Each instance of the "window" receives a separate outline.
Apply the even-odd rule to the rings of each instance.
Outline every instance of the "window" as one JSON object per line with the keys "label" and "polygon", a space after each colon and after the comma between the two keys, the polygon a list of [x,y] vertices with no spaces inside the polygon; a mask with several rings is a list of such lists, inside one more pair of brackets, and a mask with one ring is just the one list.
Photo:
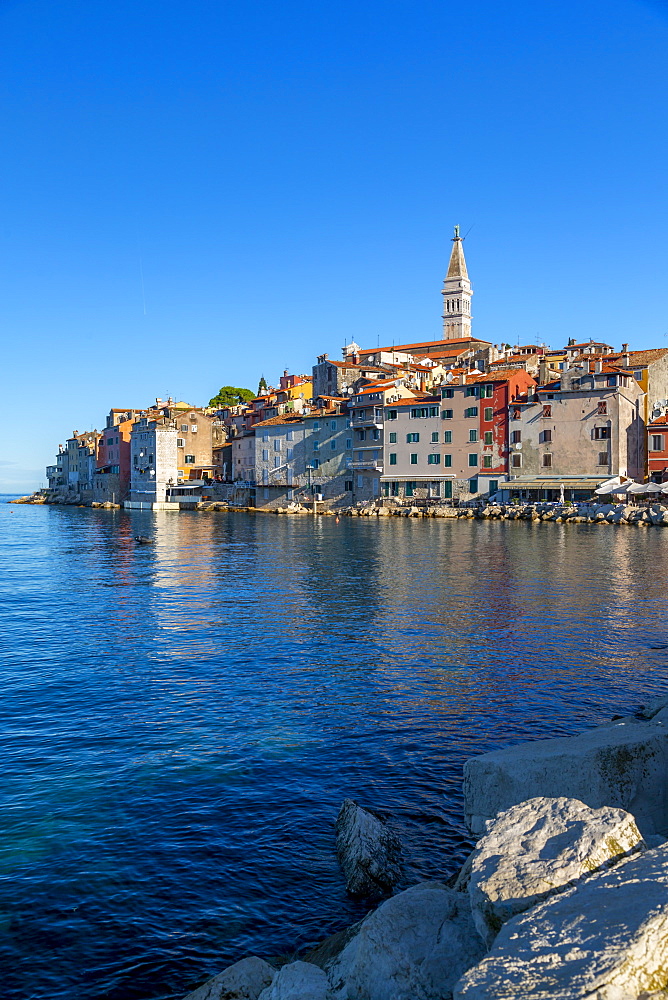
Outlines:
{"label": "window", "polygon": [[405,487],[405,493],[406,497],[413,497],[416,486],[417,485],[415,481],[407,481]]}
{"label": "window", "polygon": [[610,387],[616,387],[617,383],[617,377],[615,376],[609,376],[607,379],[607,386]]}
{"label": "window", "polygon": [[191,432],[193,433],[197,433],[198,430],[198,426],[196,425],[191,425]]}
{"label": "window", "polygon": [[430,493],[432,497],[440,497],[440,481],[435,481],[430,484]]}
{"label": "window", "polygon": [[546,429],[540,433],[540,439],[542,443],[552,443],[552,429]]}
{"label": "window", "polygon": [[289,441],[293,441],[294,437],[294,431],[290,429],[291,430],[287,430],[286,435],[286,440]]}
{"label": "window", "polygon": [[185,455],[184,458],[184,463],[187,464],[195,464],[195,456],[193,455]]}
{"label": "window", "polygon": [[279,452],[280,452],[281,448],[281,442],[279,438],[275,438],[273,445],[274,451]]}
{"label": "window", "polygon": [[336,440],[334,439],[332,439],[330,443],[330,448],[332,451],[336,450]]}
{"label": "window", "polygon": [[637,370],[633,373],[636,380],[636,381],[640,381],[642,379],[643,373],[641,370]]}
{"label": "window", "polygon": [[493,480],[489,480],[489,490],[490,494],[492,494],[498,491],[498,481]]}
{"label": "window", "polygon": [[493,395],[493,385],[491,384],[487,384],[484,388],[485,392],[484,393],[487,398],[491,398]]}
{"label": "window", "polygon": [[598,454],[598,466],[607,466],[609,463],[608,452],[603,452]]}
{"label": "window", "polygon": [[280,467],[281,461],[279,456],[278,455],[274,457],[274,467],[276,468]]}
{"label": "window", "polygon": [[294,449],[290,447],[289,446],[286,450],[286,456],[289,461],[293,458]]}
{"label": "window", "polygon": [[[313,426],[313,430],[317,432],[320,428],[320,426],[319,421],[314,421]],[[363,416],[365,411],[361,411],[361,415]]]}
{"label": "window", "polygon": [[407,443],[419,443],[419,433],[410,433],[406,435],[406,439]]}
{"label": "window", "polygon": [[351,492],[353,488],[353,482],[352,480],[348,480],[344,482],[344,490],[348,492]]}
{"label": "window", "polygon": [[469,467],[477,467],[478,463],[478,457],[477,453],[469,453],[468,458],[468,463]]}
{"label": "window", "polygon": [[492,456],[483,456],[482,465],[483,469],[492,469]]}
{"label": "window", "polygon": [[396,432],[390,432],[389,437],[389,443],[394,444],[397,442],[397,436]]}
{"label": "window", "polygon": [[464,414],[465,418],[478,417],[478,406],[473,406],[465,409]]}
{"label": "window", "polygon": [[359,489],[363,488],[364,484],[364,479],[363,475],[359,474],[358,473],[357,480],[357,488]]}
{"label": "window", "polygon": [[446,388],[442,390],[442,398],[450,399],[454,398],[454,389],[450,388]]}
{"label": "window", "polygon": [[450,454],[446,454],[442,457],[444,457],[444,466],[447,467],[451,467],[452,465],[452,455]]}
{"label": "window", "polygon": [[418,455],[415,453],[411,453],[410,458],[410,464],[414,465],[419,463],[418,462]]}
{"label": "window", "polygon": [[176,443],[178,448],[182,448],[185,447],[185,440],[181,438],[177,438],[177,442]]}
{"label": "window", "polygon": [[478,492],[478,483],[477,479],[471,479],[469,485],[469,490],[472,495]]}
{"label": "window", "polygon": [[484,431],[484,445],[489,446],[493,445],[493,432],[489,431]]}
{"label": "window", "polygon": [[267,449],[263,449],[262,454],[262,460],[264,461],[268,461],[269,457],[269,452]]}
{"label": "window", "polygon": [[542,414],[543,418],[551,418],[552,414],[552,408],[551,404],[544,404]]}
{"label": "window", "polygon": [[448,430],[446,430],[443,435],[445,444],[446,443],[451,443],[452,441],[452,431]]}
{"label": "window", "polygon": [[320,463],[318,459],[313,459],[312,462],[312,467],[313,469],[317,469],[320,467]]}
{"label": "window", "polygon": [[334,432],[337,428],[337,422],[336,420],[332,420],[330,423],[331,430],[334,430]]}
{"label": "window", "polygon": [[511,457],[511,467],[514,469],[521,468],[522,464],[522,458],[521,454],[513,454]]}
{"label": "window", "polygon": [[429,416],[429,407],[421,407],[419,408],[411,408],[410,413],[410,418],[424,418]]}
{"label": "window", "polygon": [[552,454],[544,454],[542,457],[542,468],[552,468]]}
{"label": "window", "polygon": [[452,419],[453,417],[453,410],[451,409],[443,409],[441,413],[442,420],[443,419]]}
{"label": "window", "polygon": [[438,407],[433,406],[429,406],[429,417],[437,417],[438,415]]}
{"label": "window", "polygon": [[352,439],[347,438],[346,441],[346,450],[351,450],[352,448]]}
{"label": "window", "polygon": [[396,453],[390,453],[389,458],[389,464],[392,465],[396,465],[397,463],[397,457]]}
{"label": "window", "polygon": [[357,461],[361,461],[360,462],[364,460],[364,452],[362,451],[358,451],[357,454]]}
{"label": "window", "polygon": [[440,465],[441,461],[441,457],[440,454],[430,454],[427,461],[429,465]]}
{"label": "window", "polygon": [[663,451],[663,435],[651,435],[651,446],[650,450],[655,451]]}
{"label": "window", "polygon": [[269,435],[268,431],[263,431],[262,436],[262,442],[264,443],[268,443],[269,439]]}
{"label": "window", "polygon": [[439,433],[440,432],[436,431],[431,433],[431,439],[432,443],[438,443],[439,439]]}
{"label": "window", "polygon": [[188,424],[181,424],[180,428],[182,433],[187,433],[188,431]]}
{"label": "window", "polygon": [[476,386],[467,386],[465,390],[465,397],[472,397],[470,396],[477,397],[478,395],[478,390]]}
{"label": "window", "polygon": [[478,433],[476,429],[473,429],[469,431],[469,443],[473,443],[477,442],[478,438]]}
{"label": "window", "polygon": [[493,407],[484,407],[484,420],[489,421],[493,420]]}
{"label": "window", "polygon": [[593,436],[594,440],[599,440],[610,439],[611,435],[611,427],[595,427],[594,429]]}
{"label": "window", "polygon": [[521,437],[521,430],[515,430],[511,432],[511,443],[516,444],[521,443],[522,438]]}
{"label": "window", "polygon": [[314,441],[313,444],[313,451],[318,451],[319,449],[319,443],[318,441]]}
{"label": "window", "polygon": [[392,409],[387,411],[387,419],[390,420],[396,420],[397,418],[397,411],[396,409]]}

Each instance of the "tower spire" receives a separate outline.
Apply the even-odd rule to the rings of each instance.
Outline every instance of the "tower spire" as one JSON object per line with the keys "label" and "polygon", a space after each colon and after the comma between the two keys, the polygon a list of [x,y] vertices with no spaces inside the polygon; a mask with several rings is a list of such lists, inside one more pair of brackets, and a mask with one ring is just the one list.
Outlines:
{"label": "tower spire", "polygon": [[460,227],[456,224],[452,239],[453,245],[448,268],[442,291],[444,298],[443,320],[444,324],[444,339],[459,339],[471,336],[471,302],[472,292],[463,249],[463,239],[460,235]]}

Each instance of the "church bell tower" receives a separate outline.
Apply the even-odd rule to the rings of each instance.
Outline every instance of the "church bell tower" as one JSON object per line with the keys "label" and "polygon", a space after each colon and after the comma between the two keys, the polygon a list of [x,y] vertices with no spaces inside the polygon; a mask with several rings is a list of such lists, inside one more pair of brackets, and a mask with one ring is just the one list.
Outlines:
{"label": "church bell tower", "polygon": [[444,297],[443,320],[443,336],[445,340],[453,340],[471,337],[471,304],[472,292],[463,250],[463,240],[460,234],[460,228],[457,224],[454,229],[453,246],[442,293]]}

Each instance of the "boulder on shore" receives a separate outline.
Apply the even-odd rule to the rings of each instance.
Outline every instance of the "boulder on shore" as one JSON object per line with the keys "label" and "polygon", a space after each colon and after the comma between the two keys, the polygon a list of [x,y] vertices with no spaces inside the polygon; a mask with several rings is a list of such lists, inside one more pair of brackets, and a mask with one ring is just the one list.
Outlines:
{"label": "boulder on shore", "polygon": [[189,994],[183,1000],[257,1000],[266,987],[270,986],[277,973],[268,963],[257,957],[251,956],[243,959],[226,969]]}
{"label": "boulder on shore", "polygon": [[331,1000],[327,976],[321,969],[314,965],[301,961],[297,961],[282,967],[275,976],[271,984],[263,990],[259,996],[258,1000]]}
{"label": "boulder on shore", "polygon": [[474,926],[467,895],[448,888],[440,882],[432,881],[418,884],[384,902],[361,922],[357,933],[327,970],[335,1000],[450,1000],[454,984],[464,972],[482,958],[485,950]]}
{"label": "boulder on shore", "polygon": [[342,805],[336,821],[338,859],[345,878],[347,890],[353,895],[378,898],[390,891],[401,876],[401,845],[398,839],[388,828],[385,821],[374,813],[359,806],[354,800],[347,798]]}
{"label": "boulder on shore", "polygon": [[454,1000],[616,1000],[633,1000],[655,994],[668,988],[668,849],[666,845],[623,862],[609,872],[592,877],[508,921],[501,929],[488,956],[464,975],[454,988]]}
{"label": "boulder on shore", "polygon": [[621,720],[574,736],[529,742],[469,759],[464,766],[465,819],[470,831],[479,835],[485,832],[486,822],[511,806],[537,796],[576,798],[592,808],[608,806],[624,809],[632,814],[643,836],[666,832],[668,824],[668,725],[657,719],[648,722]]}
{"label": "boulder on shore", "polygon": [[623,810],[610,807],[592,809],[576,799],[537,797],[519,804],[501,813],[489,825],[487,834],[481,839],[472,855],[468,888],[474,921],[486,945],[490,946],[502,925],[513,916],[528,909],[543,899],[561,892],[581,879],[621,861],[644,846],[633,816]]}

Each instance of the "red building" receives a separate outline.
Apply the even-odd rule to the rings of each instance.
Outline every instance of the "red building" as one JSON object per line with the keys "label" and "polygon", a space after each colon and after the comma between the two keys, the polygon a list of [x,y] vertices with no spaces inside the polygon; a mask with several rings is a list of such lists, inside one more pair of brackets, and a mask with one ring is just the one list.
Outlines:
{"label": "red building", "polygon": [[509,465],[510,455],[510,409],[513,403],[521,399],[526,402],[527,392],[537,385],[536,381],[526,370],[513,368],[497,371],[488,371],[473,378],[469,376],[466,381],[468,385],[474,383],[479,385],[480,398],[479,403],[479,436],[482,443],[480,473],[485,476],[506,476],[512,472]]}
{"label": "red building", "polygon": [[647,440],[648,474],[650,480],[659,483],[668,483],[668,411],[664,415],[649,421],[647,428]]}

